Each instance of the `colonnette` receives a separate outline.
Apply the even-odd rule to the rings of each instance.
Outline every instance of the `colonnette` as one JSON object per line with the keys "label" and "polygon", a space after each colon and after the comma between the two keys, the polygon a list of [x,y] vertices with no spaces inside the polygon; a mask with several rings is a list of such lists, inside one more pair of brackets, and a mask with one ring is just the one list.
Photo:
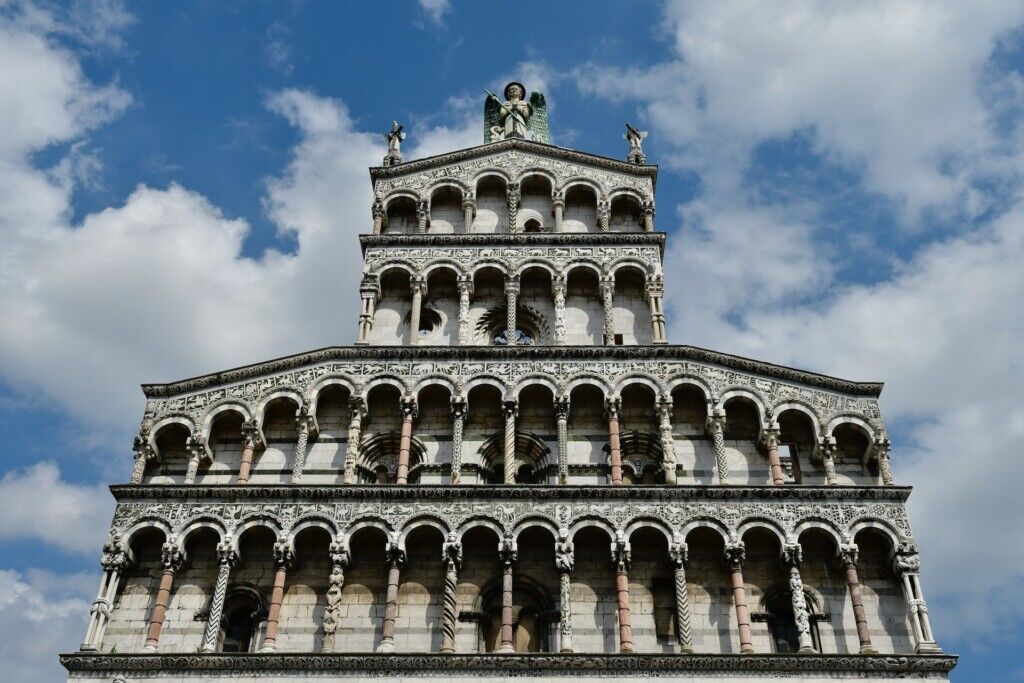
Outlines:
{"label": "colonnette", "polygon": [[149,385],[130,484],[111,487],[118,504],[102,556],[103,576],[81,652],[61,656],[73,680],[182,680],[205,677],[305,679],[313,669],[340,677],[448,674],[480,680],[514,673],[555,679],[582,674],[688,679],[714,672],[733,681],[793,674],[820,681],[853,675],[872,680],[913,675],[945,679],[956,658],[942,654],[932,632],[919,576],[918,550],[904,508],[911,489],[894,484],[877,383],[853,382],[666,341],[663,259],[666,237],[654,226],[657,167],[645,163],[643,132],[627,126],[628,160],[620,161],[549,145],[544,97],[514,83],[485,104],[485,145],[406,163],[401,156],[402,126],[393,125],[383,165],[370,170],[374,196],[362,249],[361,304],[356,342],[168,384]]}

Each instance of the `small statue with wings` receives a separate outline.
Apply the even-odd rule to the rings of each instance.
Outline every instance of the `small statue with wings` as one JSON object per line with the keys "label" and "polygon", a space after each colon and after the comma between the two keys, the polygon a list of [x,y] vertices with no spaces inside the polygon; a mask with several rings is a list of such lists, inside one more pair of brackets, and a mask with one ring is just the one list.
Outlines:
{"label": "small statue with wings", "polygon": [[515,138],[526,139],[544,143],[550,143],[548,128],[546,102],[542,93],[535,91],[530,95],[529,101],[525,100],[526,87],[518,82],[510,82],[504,89],[505,102],[501,101],[495,94],[488,91],[484,109],[485,142],[496,142],[500,140]]}
{"label": "small statue with wings", "polygon": [[648,135],[647,131],[640,131],[627,122],[626,125],[626,133],[622,136],[629,144],[630,148],[628,156],[628,160],[632,163],[639,164],[646,164],[646,158],[642,148],[642,142]]}
{"label": "small statue with wings", "polygon": [[394,121],[391,130],[383,135],[388,143],[388,149],[383,161],[383,166],[390,166],[400,164],[402,160],[400,147],[401,142],[405,140],[404,126],[400,125],[397,121]]}

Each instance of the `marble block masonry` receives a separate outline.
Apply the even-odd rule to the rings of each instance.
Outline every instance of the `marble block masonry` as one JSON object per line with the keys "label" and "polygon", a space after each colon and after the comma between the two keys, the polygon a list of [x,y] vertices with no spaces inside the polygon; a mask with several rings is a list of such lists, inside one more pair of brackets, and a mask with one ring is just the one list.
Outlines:
{"label": "marble block masonry", "polygon": [[403,159],[404,127],[392,123],[382,164],[370,169],[373,197],[361,244],[363,259],[355,342],[169,383],[143,385],[146,400],[130,483],[111,486],[116,508],[101,558],[102,576],[80,651],[60,655],[71,681],[356,680],[386,677],[489,681],[514,676],[559,680],[638,679],[755,681],[775,678],[885,680],[909,677],[946,680],[957,658],[942,652],[932,630],[920,576],[919,550],[904,509],[911,489],[893,481],[892,449],[878,405],[881,383],[851,381],[667,341],[663,263],[666,235],[655,227],[656,168],[642,149],[647,133],[627,124],[625,161],[552,146],[545,96],[515,81],[484,100],[483,145],[423,159]]}

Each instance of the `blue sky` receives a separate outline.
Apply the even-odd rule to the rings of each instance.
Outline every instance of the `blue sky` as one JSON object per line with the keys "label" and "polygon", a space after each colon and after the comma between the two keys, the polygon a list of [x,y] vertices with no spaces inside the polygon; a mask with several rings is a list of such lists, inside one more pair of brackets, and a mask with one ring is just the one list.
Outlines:
{"label": "blue sky", "polygon": [[387,4],[153,2],[129,7],[110,0],[41,5],[0,0],[0,295],[5,322],[0,330],[0,571],[10,589],[0,601],[0,655],[20,677],[61,679],[53,653],[77,647],[98,576],[97,559],[112,506],[103,484],[126,479],[142,407],[141,382],[171,380],[326,345],[351,343],[357,312],[355,235],[369,228],[369,166],[383,155],[382,133],[395,118],[408,126],[407,159],[480,143],[482,89],[498,90],[512,76],[548,94],[554,143],[615,157],[625,156],[624,121],[648,130],[647,157],[661,166],[656,225],[671,234],[666,263],[671,339],[864,380],[886,380],[883,406],[893,439],[897,479],[915,484],[910,513],[922,547],[924,585],[942,646],[963,655],[958,680],[1023,680],[1021,627],[1024,511],[1016,504],[1024,414],[1017,399],[1022,378],[1024,318],[1024,3],[791,3],[450,3],[439,0]]}

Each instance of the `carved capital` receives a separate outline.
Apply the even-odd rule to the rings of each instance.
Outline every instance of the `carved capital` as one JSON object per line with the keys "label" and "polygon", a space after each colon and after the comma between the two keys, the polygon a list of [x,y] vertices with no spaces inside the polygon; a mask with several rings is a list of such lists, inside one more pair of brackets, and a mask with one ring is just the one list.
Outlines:
{"label": "carved capital", "polygon": [[782,549],[782,555],[784,563],[788,566],[793,567],[799,567],[802,561],[802,547],[797,543],[792,543],[790,544],[785,544]]}
{"label": "carved capital", "polygon": [[273,550],[275,565],[287,568],[291,567],[294,563],[295,557],[293,548],[287,543],[283,542],[274,543]]}
{"label": "carved capital", "polygon": [[554,409],[556,418],[567,418],[570,410],[570,397],[565,395],[561,395],[554,398]]}
{"label": "carved capital", "polygon": [[230,543],[217,543],[216,551],[218,559],[218,564],[233,567],[239,563],[239,557],[238,553]]}
{"label": "carved capital", "polygon": [[745,544],[741,541],[736,541],[726,544],[724,552],[726,564],[727,568],[731,571],[740,571],[745,560]]}
{"label": "carved capital", "polygon": [[450,404],[453,417],[463,419],[468,415],[468,402],[465,396],[461,395],[456,395],[451,398]]}
{"label": "carved capital", "polygon": [[507,400],[502,402],[502,411],[505,418],[507,420],[516,418],[518,414],[518,401],[514,400]]}
{"label": "carved capital", "polygon": [[518,558],[518,550],[515,541],[512,536],[506,535],[501,540],[498,547],[499,557],[503,565],[508,566],[515,564]]}
{"label": "carved capital", "polygon": [[344,547],[342,543],[336,542],[331,542],[328,551],[332,565],[343,567],[349,566],[351,558],[350,557],[350,553]]}
{"label": "carved capital", "polygon": [[442,551],[443,559],[446,567],[455,569],[457,571],[461,570],[463,559],[463,547],[455,532],[451,532],[443,545]]}
{"label": "carved capital", "polygon": [[688,545],[683,541],[676,541],[669,546],[669,555],[671,566],[678,568],[684,567],[688,561]]}
{"label": "carved capital", "polygon": [[621,398],[616,396],[606,398],[604,409],[605,407],[605,416],[609,419],[616,419],[620,416],[621,408]]}
{"label": "carved capital", "polygon": [[175,571],[179,570],[185,561],[185,556],[180,547],[176,543],[170,542],[162,544],[161,551],[161,561],[164,568]]}
{"label": "carved capital", "polygon": [[418,406],[415,396],[407,396],[402,397],[399,406],[403,419],[415,419],[418,415]]}
{"label": "carved capital", "polygon": [[859,557],[859,547],[853,543],[848,544],[842,544],[839,549],[839,557],[844,567],[854,567],[857,565]]}

